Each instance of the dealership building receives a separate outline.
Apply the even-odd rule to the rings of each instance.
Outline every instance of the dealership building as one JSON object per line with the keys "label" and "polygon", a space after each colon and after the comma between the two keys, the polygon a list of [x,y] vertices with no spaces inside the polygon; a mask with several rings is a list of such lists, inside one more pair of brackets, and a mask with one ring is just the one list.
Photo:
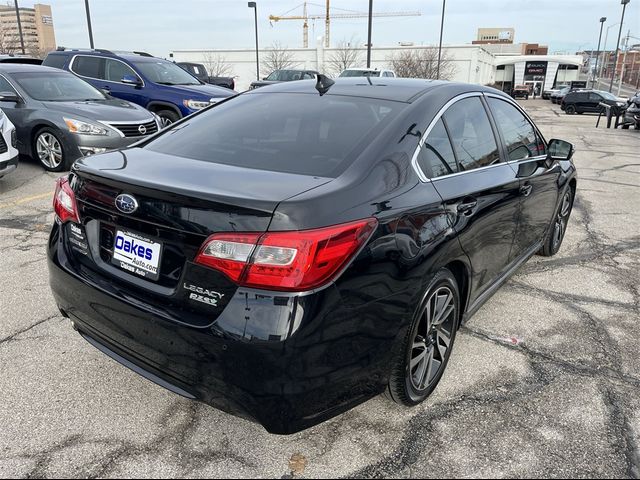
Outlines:
{"label": "dealership building", "polygon": [[551,88],[555,85],[563,85],[579,79],[580,68],[583,62],[582,55],[523,55],[519,56],[495,56],[495,83],[499,85],[502,90],[509,91],[516,85],[525,85],[539,86],[541,91],[546,88]]}

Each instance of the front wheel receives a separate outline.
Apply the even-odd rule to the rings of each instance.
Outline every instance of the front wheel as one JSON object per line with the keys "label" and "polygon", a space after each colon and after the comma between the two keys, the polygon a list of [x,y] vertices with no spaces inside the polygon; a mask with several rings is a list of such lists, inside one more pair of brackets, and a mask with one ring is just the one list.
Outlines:
{"label": "front wheel", "polygon": [[565,112],[570,115],[572,115],[576,113],[576,109],[574,105],[567,105],[565,108]]}
{"label": "front wheel", "polygon": [[34,137],[33,149],[36,157],[47,171],[58,172],[64,171],[69,169],[68,160],[65,153],[64,148],[60,139],[60,134],[51,128],[43,128]]}
{"label": "front wheel", "polygon": [[160,119],[162,128],[166,128],[180,119],[179,115],[175,112],[171,110],[161,110],[156,113]]}
{"label": "front wheel", "polygon": [[564,194],[562,200],[555,216],[550,226],[548,234],[543,246],[539,252],[540,255],[545,256],[554,256],[559,250],[563,240],[572,209],[575,194],[572,188],[569,187]]}
{"label": "front wheel", "polygon": [[395,402],[403,405],[412,406],[421,403],[433,392],[440,380],[448,363],[458,327],[459,311],[459,290],[453,274],[447,269],[441,269],[430,282],[427,292],[417,310],[414,319],[405,339],[403,348],[396,359],[388,384],[387,395]]}

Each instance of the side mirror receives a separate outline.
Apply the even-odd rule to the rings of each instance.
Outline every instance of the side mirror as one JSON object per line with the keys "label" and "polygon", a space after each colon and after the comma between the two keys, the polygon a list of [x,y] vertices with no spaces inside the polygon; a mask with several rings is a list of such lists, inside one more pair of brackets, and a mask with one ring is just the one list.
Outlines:
{"label": "side mirror", "polygon": [[8,102],[19,103],[23,100],[14,92],[10,92],[4,91],[6,92],[0,92],[0,102]]}
{"label": "side mirror", "polygon": [[563,160],[570,160],[572,157],[574,152],[574,148],[573,144],[563,140],[555,139],[550,139],[548,146],[548,156],[550,159]]}
{"label": "side mirror", "polygon": [[140,78],[135,75],[126,75],[122,77],[121,82],[121,83],[138,86],[142,84],[142,82]]}
{"label": "side mirror", "polygon": [[101,92],[108,97],[110,97],[111,91],[106,89],[101,89]]}

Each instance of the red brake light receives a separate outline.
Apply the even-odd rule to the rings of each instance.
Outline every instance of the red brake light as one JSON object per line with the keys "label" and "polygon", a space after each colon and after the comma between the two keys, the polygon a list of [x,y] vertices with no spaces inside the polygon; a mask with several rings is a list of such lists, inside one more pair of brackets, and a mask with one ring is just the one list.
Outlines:
{"label": "red brake light", "polygon": [[56,188],[53,200],[53,207],[57,216],[61,222],[72,221],[79,223],[79,218],[75,195],[68,181],[68,176],[59,177],[56,183]]}
{"label": "red brake light", "polygon": [[317,288],[329,281],[350,261],[360,248],[368,239],[377,226],[377,220],[373,218],[324,228],[300,231],[268,232],[264,234],[252,233],[227,233],[215,234],[208,238],[194,261],[218,270],[240,285],[264,289],[288,291],[302,291]]}

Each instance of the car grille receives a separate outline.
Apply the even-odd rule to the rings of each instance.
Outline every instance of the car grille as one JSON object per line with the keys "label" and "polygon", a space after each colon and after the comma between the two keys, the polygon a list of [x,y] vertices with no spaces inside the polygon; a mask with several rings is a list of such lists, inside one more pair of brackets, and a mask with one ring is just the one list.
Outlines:
{"label": "car grille", "polygon": [[5,153],[8,151],[8,147],[5,141],[3,136],[0,133],[0,154]]}
{"label": "car grille", "polygon": [[[136,137],[150,135],[155,133],[159,130],[156,122],[157,121],[153,120],[148,122],[142,123],[120,124],[113,123],[109,125],[118,130],[126,137]],[[145,127],[143,128],[144,134],[140,131],[141,127]]]}

